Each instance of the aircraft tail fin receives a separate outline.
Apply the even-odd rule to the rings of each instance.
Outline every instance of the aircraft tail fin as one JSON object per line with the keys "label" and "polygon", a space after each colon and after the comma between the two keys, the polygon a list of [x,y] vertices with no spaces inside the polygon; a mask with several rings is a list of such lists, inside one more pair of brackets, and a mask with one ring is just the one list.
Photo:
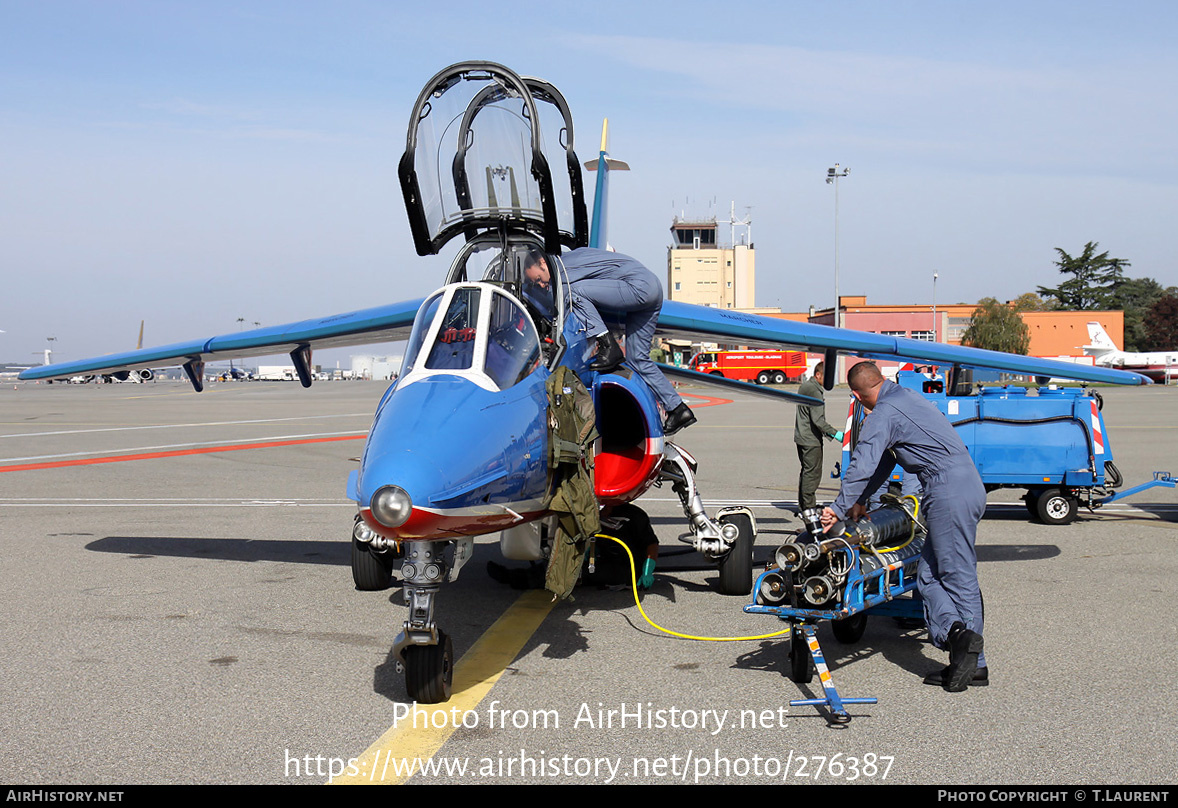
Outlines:
{"label": "aircraft tail fin", "polygon": [[589,246],[602,249],[608,249],[607,225],[609,172],[614,171],[627,171],[630,167],[624,162],[608,156],[608,118],[603,121],[601,144],[598,160],[585,163],[586,170],[597,172],[597,176],[589,242]]}
{"label": "aircraft tail fin", "polygon": [[1090,356],[1098,356],[1120,350],[1099,322],[1089,322],[1087,326],[1090,344],[1083,346],[1084,354]]}

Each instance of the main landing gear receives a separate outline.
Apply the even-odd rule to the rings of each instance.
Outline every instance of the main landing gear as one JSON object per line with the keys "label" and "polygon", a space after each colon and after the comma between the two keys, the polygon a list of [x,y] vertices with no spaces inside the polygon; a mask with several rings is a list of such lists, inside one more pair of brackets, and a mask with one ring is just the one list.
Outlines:
{"label": "main landing gear", "polygon": [[669,441],[664,444],[664,459],[660,473],[659,484],[667,480],[679,497],[691,531],[680,538],[709,559],[718,562],[720,574],[718,588],[722,595],[748,595],[752,589],[752,555],[757,529],[751,510],[743,507],[728,507],[720,509],[715,520],[708,516],[697,488],[694,475],[698,465],[694,458],[682,448]]}

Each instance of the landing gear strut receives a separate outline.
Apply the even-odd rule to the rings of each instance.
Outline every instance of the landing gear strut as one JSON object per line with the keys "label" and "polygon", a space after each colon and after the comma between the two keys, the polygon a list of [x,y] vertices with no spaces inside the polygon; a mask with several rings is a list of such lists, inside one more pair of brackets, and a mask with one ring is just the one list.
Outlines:
{"label": "landing gear strut", "polygon": [[473,553],[473,538],[436,542],[398,542],[381,537],[370,529],[358,513],[354,524],[352,540],[352,570],[357,589],[378,590],[388,588],[394,560],[403,558],[400,569],[405,602],[409,609],[408,617],[393,646],[393,654],[398,672],[406,674],[406,688],[411,701],[430,704],[447,701],[451,695],[454,661],[452,643],[448,635],[437,627],[434,617],[436,596],[445,582],[456,579],[461,568]]}
{"label": "landing gear strut", "polygon": [[715,520],[711,519],[704,508],[694,477],[698,465],[692,455],[668,440],[664,445],[664,460],[658,482],[669,481],[679,497],[691,531],[681,538],[708,559],[720,562],[719,592],[729,595],[748,595],[752,588],[752,555],[756,534],[756,525],[751,510],[741,507],[729,507],[720,509]]}

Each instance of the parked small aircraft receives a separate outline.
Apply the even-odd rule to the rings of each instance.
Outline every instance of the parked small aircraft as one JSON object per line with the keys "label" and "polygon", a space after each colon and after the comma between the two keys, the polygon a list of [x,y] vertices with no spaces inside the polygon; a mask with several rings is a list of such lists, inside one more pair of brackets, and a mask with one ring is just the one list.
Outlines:
{"label": "parked small aircraft", "polygon": [[[148,367],[133,367],[119,369],[111,373],[93,374],[80,374],[70,377],[68,381],[75,384],[84,384],[96,381],[103,383],[123,382],[142,383],[153,380],[155,375],[153,370]],[[143,346],[144,327],[145,321],[141,320],[136,351],[141,350]]]}
{"label": "parked small aircraft", "polygon": [[[359,588],[385,588],[397,556],[409,614],[393,649],[405,672],[409,698],[426,703],[448,699],[454,650],[433,616],[438,593],[470,557],[474,537],[499,532],[508,557],[540,559],[551,534],[545,381],[562,364],[575,371],[593,394],[600,439],[596,447],[596,493],[601,504],[632,501],[657,483],[667,481],[680,497],[694,548],[719,563],[721,592],[748,594],[756,523],[747,508],[725,508],[709,515],[696,488],[694,458],[664,437],[660,409],[647,385],[629,372],[600,374],[588,369],[594,345],[569,303],[572,294],[559,257],[564,250],[605,244],[605,208],[609,171],[624,166],[609,158],[602,135],[591,235],[569,107],[554,86],[489,62],[465,62],[446,68],[427,82],[412,110],[399,176],[416,249],[420,255],[434,254],[455,237],[464,240],[441,288],[426,298],[334,316],[27,371],[22,378],[47,378],[147,366],[181,365],[196,391],[202,390],[205,362],[213,360],[289,353],[303,386],[311,386],[311,349],[408,339],[402,372],[380,400],[360,463],[347,482],[348,496],[358,504],[353,531],[353,577]],[[769,318],[666,301],[658,323],[661,335],[767,347],[796,346],[826,353],[827,389],[832,387],[836,353],[892,359],[906,357],[952,369],[975,367],[1124,384],[1149,383],[1135,374]],[[525,281],[525,253],[538,247],[548,254],[553,283],[543,288]],[[815,402],[794,394],[677,369],[678,375],[793,401]]]}
{"label": "parked small aircraft", "polygon": [[1167,379],[1178,380],[1178,351],[1158,352],[1126,352],[1119,349],[1101,325],[1097,322],[1088,322],[1087,327],[1091,344],[1083,346],[1085,355],[1094,357],[1094,361],[1097,366],[1122,369],[1139,373],[1148,377],[1153,381],[1165,383]]}

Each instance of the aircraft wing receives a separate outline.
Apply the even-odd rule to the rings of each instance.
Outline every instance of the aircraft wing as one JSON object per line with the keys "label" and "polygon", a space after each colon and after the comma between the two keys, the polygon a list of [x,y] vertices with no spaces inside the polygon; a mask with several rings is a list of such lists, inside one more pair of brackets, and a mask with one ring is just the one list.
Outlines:
{"label": "aircraft wing", "polygon": [[1015,374],[1064,378],[1097,383],[1135,385],[1152,383],[1147,377],[1135,373],[947,344],[930,342],[786,320],[665,300],[658,322],[657,334],[665,338],[698,340],[702,336],[714,341],[729,341],[747,345],[768,348],[792,347],[799,350],[830,351],[867,358],[910,361],[946,366],[992,370]]}
{"label": "aircraft wing", "polygon": [[814,405],[823,405],[823,400],[772,387],[711,375],[664,363],[655,363],[666,376],[683,380],[777,399],[790,401],[797,404]]}
{"label": "aircraft wing", "polygon": [[406,339],[423,298],[338,315],[212,337],[206,340],[199,340],[32,368],[22,372],[18,378],[26,380],[57,379],[83,374],[116,373],[123,370],[184,366],[189,370],[190,380],[194,377],[193,368],[201,368],[205,362],[288,353],[293,355],[310,349],[343,347]]}

